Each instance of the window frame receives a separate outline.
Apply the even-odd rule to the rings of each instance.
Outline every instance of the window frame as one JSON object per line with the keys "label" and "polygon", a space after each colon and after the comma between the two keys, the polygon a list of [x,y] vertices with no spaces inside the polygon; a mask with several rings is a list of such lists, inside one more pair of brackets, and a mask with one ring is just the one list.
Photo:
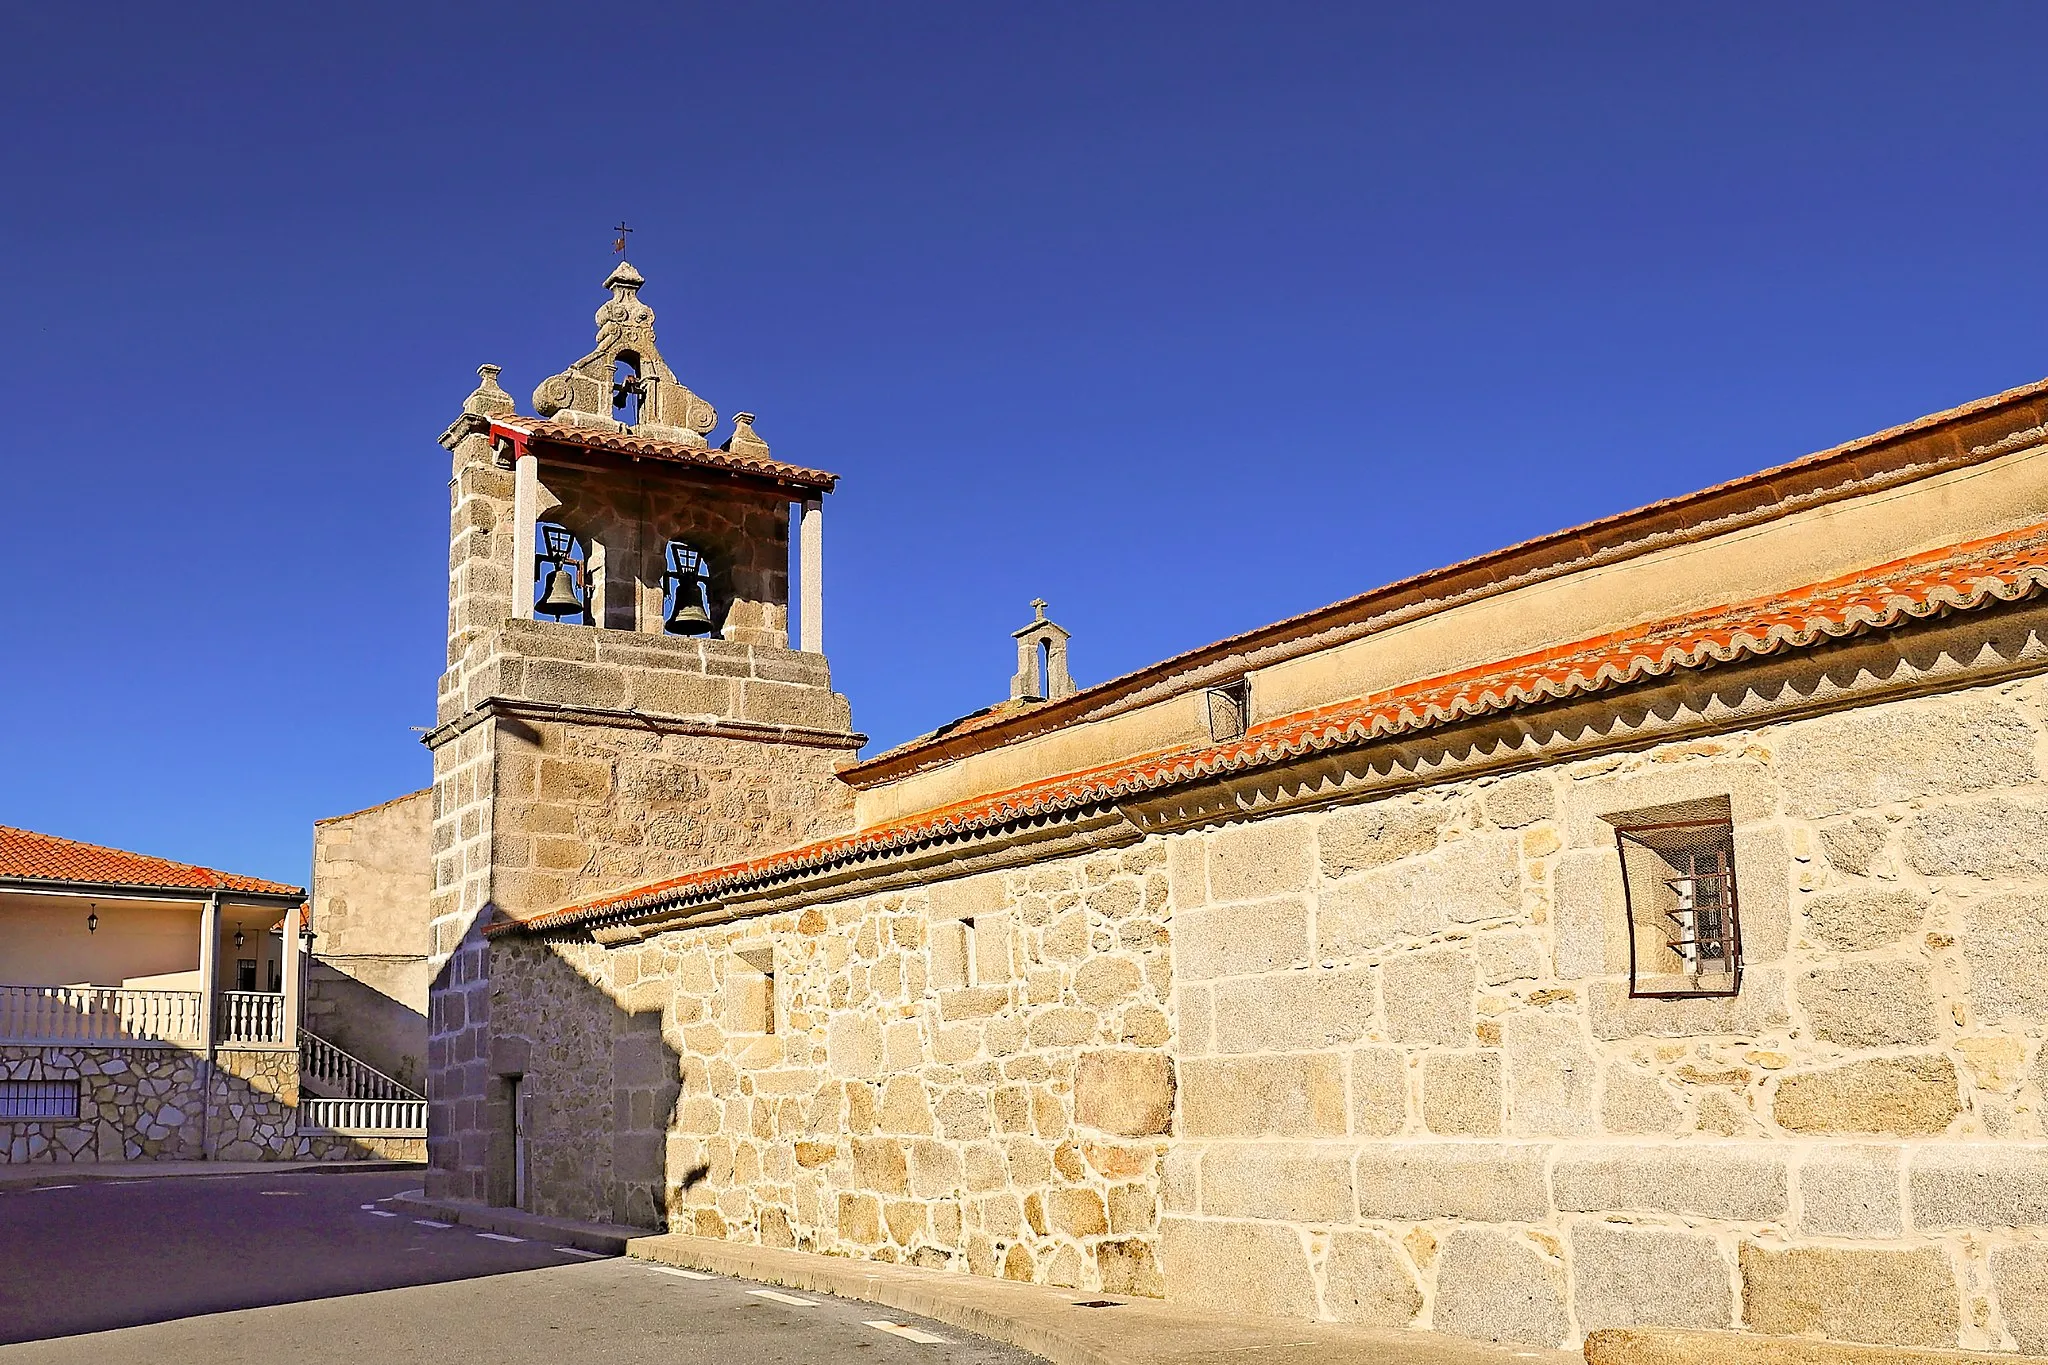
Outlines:
{"label": "window frame", "polygon": [[[1629,949],[1629,999],[1663,1000],[1732,998],[1740,993],[1744,964],[1740,912],[1740,876],[1733,823],[1724,797],[1720,800],[1724,813],[1703,817],[1643,820],[1636,817],[1656,814],[1656,809],[1605,816],[1614,826],[1623,894],[1623,926]],[[1688,979],[1684,974],[1647,972],[1641,958],[1635,884],[1630,865],[1645,856],[1666,860],[1668,851],[1641,837],[1688,830],[1716,830],[1722,835],[1717,842],[1725,851],[1725,872],[1679,874],[1695,881],[1704,876],[1725,878],[1725,929],[1718,937],[1728,970],[1711,975],[1726,984],[1700,985],[1706,975],[1696,971],[1691,974],[1692,985],[1680,989],[1658,983]]]}

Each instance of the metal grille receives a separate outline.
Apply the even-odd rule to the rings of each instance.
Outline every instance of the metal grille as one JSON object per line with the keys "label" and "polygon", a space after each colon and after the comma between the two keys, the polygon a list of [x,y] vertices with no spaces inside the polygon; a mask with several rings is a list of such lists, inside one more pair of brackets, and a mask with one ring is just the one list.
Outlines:
{"label": "metal grille", "polygon": [[1727,818],[1709,817],[1623,825],[1617,829],[1628,905],[1632,995],[1658,997],[1736,994],[1740,983],[1739,913],[1732,827]]}
{"label": "metal grille", "polygon": [[75,1119],[79,1116],[80,1098],[79,1082],[73,1081],[0,1081],[0,1120],[17,1119]]}

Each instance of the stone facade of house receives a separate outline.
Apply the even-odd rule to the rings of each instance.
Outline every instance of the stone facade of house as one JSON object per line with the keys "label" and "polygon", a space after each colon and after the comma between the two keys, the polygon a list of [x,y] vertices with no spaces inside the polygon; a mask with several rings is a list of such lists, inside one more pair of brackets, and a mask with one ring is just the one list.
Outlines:
{"label": "stone facade of house", "polygon": [[[2048,1351],[2048,678],[2048,386],[2034,386],[1709,492],[1363,597],[1073,696],[1044,698],[852,767],[850,722],[817,657],[758,640],[679,641],[639,632],[506,619],[506,495],[468,493],[500,478],[484,419],[451,429],[458,485],[451,656],[436,750],[437,981],[433,999],[431,1189],[534,1210],[1115,1293],[1557,1346],[1609,1325],[1736,1327],[1889,1343]],[[1723,811],[1739,906],[1739,990],[1656,996],[1620,832],[1649,816],[1694,826]],[[1204,692],[1231,683],[1249,698],[1250,732],[1218,738]]]}
{"label": "stone facade of house", "polygon": [[119,1162],[211,1159],[228,1161],[389,1159],[424,1160],[424,1142],[418,1137],[352,1136],[300,1130],[297,1054],[280,1048],[217,1049],[210,1085],[202,1084],[203,1058],[184,1048],[156,1045],[59,1045],[19,1046],[0,1044],[0,1081],[75,1082],[79,1093],[76,1119],[0,1119],[0,1160],[8,1164]]}
{"label": "stone facade of house", "polygon": [[305,977],[305,1028],[416,1091],[424,1087],[429,984],[427,918],[433,876],[431,852],[432,792],[424,790],[360,811],[319,821],[314,827],[310,922],[315,934]]}

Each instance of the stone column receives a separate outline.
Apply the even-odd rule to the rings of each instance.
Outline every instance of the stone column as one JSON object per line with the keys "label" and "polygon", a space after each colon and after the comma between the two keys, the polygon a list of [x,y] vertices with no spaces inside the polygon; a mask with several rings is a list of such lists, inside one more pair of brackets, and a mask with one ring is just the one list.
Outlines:
{"label": "stone column", "polygon": [[214,1138],[212,1118],[214,1061],[218,1004],[218,971],[220,924],[220,897],[216,893],[203,904],[200,925],[200,1011],[197,1074],[201,1108],[201,1157],[210,1160],[213,1156]]}
{"label": "stone column", "polygon": [[535,541],[539,504],[537,458],[526,445],[517,450],[515,462],[512,586],[511,614],[515,619],[532,620],[535,592]]}
{"label": "stone column", "polygon": [[303,1007],[303,960],[300,935],[300,911],[294,910],[288,913],[282,925],[281,942],[283,1005],[283,1044],[296,1050],[299,1044],[299,1030]]}
{"label": "stone column", "polygon": [[220,927],[220,898],[215,894],[203,904],[200,925],[200,989],[201,991],[198,1049],[210,1059],[215,1045],[218,1005],[218,971]]}
{"label": "stone column", "polygon": [[802,504],[800,531],[800,589],[799,598],[800,620],[800,649],[805,652],[823,653],[822,610],[822,504],[820,499],[810,499]]}

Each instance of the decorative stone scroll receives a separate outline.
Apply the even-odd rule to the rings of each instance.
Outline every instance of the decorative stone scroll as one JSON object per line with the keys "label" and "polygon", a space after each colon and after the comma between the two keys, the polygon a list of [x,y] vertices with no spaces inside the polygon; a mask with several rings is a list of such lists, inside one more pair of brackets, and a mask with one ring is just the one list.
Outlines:
{"label": "decorative stone scroll", "polygon": [[613,418],[614,376],[622,359],[634,370],[641,388],[640,419],[633,431],[692,446],[705,446],[705,436],[718,421],[715,409],[677,380],[660,355],[655,340],[653,310],[637,297],[645,279],[628,263],[621,261],[604,283],[613,295],[596,313],[596,348],[566,370],[541,382],[533,394],[536,415],[546,419],[615,428],[619,425]]}

